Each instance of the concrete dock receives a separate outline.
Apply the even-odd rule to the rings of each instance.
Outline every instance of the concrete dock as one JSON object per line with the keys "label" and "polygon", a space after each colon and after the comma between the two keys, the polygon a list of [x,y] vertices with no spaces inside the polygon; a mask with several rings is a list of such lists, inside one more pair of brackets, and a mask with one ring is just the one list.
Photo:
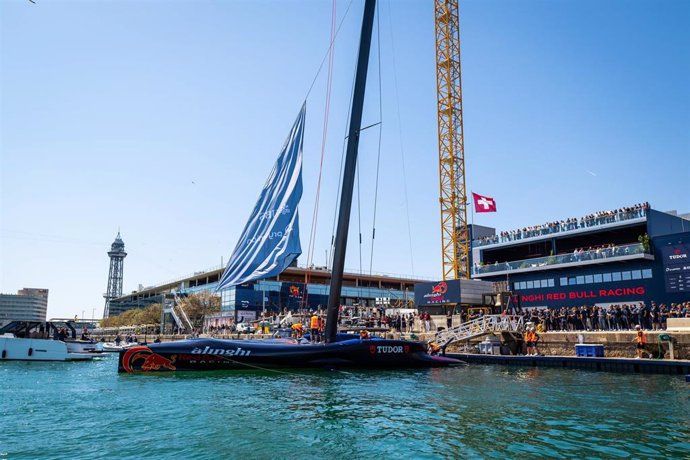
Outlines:
{"label": "concrete dock", "polygon": [[650,374],[690,375],[690,360],[668,360],[596,357],[558,356],[521,356],[454,353],[446,353],[447,356],[459,359],[471,364],[491,364],[536,367],[552,367],[601,371]]}

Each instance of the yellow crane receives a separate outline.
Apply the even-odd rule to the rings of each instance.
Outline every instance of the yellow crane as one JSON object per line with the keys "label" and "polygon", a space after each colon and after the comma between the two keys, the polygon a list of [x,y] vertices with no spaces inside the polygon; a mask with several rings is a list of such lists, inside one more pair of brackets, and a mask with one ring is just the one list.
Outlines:
{"label": "yellow crane", "polygon": [[440,194],[443,279],[470,278],[469,255],[469,241],[467,221],[467,197],[465,183],[465,172],[463,126],[460,46],[458,0],[435,0],[435,28],[438,116]]}

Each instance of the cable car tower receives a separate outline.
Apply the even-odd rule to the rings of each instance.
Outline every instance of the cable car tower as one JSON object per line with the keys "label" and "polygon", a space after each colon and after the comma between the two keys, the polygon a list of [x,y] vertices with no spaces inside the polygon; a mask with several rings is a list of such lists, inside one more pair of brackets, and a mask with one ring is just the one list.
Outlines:
{"label": "cable car tower", "polygon": [[442,249],[443,279],[470,278],[469,255],[469,239],[467,221],[467,198],[465,180],[461,74],[458,0],[435,0],[435,28],[438,116],[440,194]]}

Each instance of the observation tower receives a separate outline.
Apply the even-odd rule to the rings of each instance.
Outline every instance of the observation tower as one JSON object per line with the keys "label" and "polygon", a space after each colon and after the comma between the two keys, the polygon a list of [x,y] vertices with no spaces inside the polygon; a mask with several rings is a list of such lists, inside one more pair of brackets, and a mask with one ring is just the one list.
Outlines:
{"label": "observation tower", "polygon": [[124,258],[128,255],[125,251],[125,246],[119,231],[114,241],[108,254],[110,258],[110,264],[107,287],[107,291],[104,295],[105,303],[103,318],[107,318],[109,315],[109,305],[111,300],[120,297],[122,294],[123,282],[123,266]]}

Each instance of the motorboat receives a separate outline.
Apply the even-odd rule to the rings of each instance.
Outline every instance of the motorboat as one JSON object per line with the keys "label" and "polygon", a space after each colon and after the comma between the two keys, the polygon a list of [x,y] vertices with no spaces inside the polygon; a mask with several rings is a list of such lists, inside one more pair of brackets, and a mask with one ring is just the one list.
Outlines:
{"label": "motorboat", "polygon": [[120,343],[112,342],[104,342],[102,345],[102,350],[105,352],[119,352],[140,345],[136,342],[129,342],[121,341]]}
{"label": "motorboat", "polygon": [[65,341],[51,338],[50,332],[51,324],[44,322],[14,321],[0,329],[0,361],[18,360],[23,361],[65,361],[92,360],[97,354],[90,352],[84,352],[81,344],[74,344],[70,345]]}

